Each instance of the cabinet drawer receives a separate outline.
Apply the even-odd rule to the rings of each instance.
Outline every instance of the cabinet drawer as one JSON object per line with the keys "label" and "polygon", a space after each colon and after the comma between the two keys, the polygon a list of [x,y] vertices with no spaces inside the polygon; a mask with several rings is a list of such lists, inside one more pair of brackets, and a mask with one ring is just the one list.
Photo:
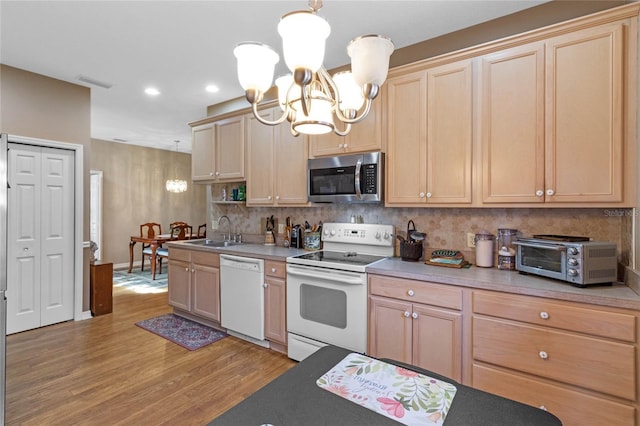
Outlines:
{"label": "cabinet drawer", "polygon": [[453,309],[460,310],[462,306],[462,289],[450,286],[412,280],[389,277],[377,275],[369,275],[369,290],[371,294],[399,299],[408,301]]}
{"label": "cabinet drawer", "polygon": [[169,249],[169,259],[173,260],[177,260],[189,262],[191,261],[191,250],[171,247]]}
{"label": "cabinet drawer", "polygon": [[626,341],[635,343],[636,327],[636,321],[635,316],[626,314],[581,307],[568,303],[553,302],[533,297],[492,293],[474,292],[473,299],[473,312],[481,314],[552,327]]}
{"label": "cabinet drawer", "polygon": [[265,265],[265,275],[281,278],[285,279],[286,275],[286,267],[284,262],[281,262],[265,260],[264,267]]}
{"label": "cabinet drawer", "polygon": [[615,342],[532,326],[473,316],[473,355],[474,359],[598,391],[630,400],[635,400],[636,379],[635,356],[635,349],[633,345]]}
{"label": "cabinet drawer", "polygon": [[620,426],[633,425],[635,411],[633,407],[547,383],[543,383],[522,375],[508,373],[484,366],[473,364],[473,387],[537,407],[543,407],[558,417],[565,426],[601,425]]}
{"label": "cabinet drawer", "polygon": [[219,257],[219,253],[213,253],[193,250],[191,254],[191,259],[192,263],[214,267],[220,267]]}

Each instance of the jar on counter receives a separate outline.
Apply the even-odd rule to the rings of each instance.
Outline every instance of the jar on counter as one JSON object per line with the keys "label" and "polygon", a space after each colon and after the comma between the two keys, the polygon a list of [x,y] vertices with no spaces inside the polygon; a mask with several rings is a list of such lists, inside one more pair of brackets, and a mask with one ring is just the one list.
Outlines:
{"label": "jar on counter", "polygon": [[513,243],[517,238],[517,229],[498,229],[498,270],[515,270],[515,259],[516,251]]}
{"label": "jar on counter", "polygon": [[494,257],[495,235],[491,234],[486,231],[482,231],[482,232],[475,235],[475,246],[476,262],[476,266],[481,267],[494,267]]}

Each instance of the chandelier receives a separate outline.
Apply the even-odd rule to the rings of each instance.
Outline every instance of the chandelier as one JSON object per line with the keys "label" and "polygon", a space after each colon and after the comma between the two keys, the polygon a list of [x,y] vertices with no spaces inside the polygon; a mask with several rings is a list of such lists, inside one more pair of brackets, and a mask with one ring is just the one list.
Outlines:
{"label": "chandelier", "polygon": [[347,47],[347,52],[351,59],[351,71],[339,72],[331,76],[323,66],[325,42],[331,31],[328,21],[316,14],[322,6],[322,0],[309,0],[310,10],[296,11],[283,15],[277,29],[283,41],[283,51],[285,62],[291,73],[275,80],[278,92],[278,102],[284,114],[275,121],[266,120],[259,115],[258,104],[263,100],[264,94],[272,85],[275,65],[279,60],[279,56],[270,46],[257,42],[244,42],[237,45],[234,51],[237,61],[238,78],[257,120],[266,125],[277,125],[288,119],[292,134],[321,134],[333,132],[340,136],[348,135],[351,125],[364,119],[370,111],[372,101],[378,95],[379,89],[386,79],[389,66],[389,58],[395,47],[389,38],[376,35],[366,35],[353,39]]}
{"label": "chandelier", "polygon": [[[170,179],[166,181],[166,190],[173,193],[181,193],[187,191],[187,180],[175,179]],[[175,140],[176,146],[176,152],[178,152],[178,146],[179,140]]]}

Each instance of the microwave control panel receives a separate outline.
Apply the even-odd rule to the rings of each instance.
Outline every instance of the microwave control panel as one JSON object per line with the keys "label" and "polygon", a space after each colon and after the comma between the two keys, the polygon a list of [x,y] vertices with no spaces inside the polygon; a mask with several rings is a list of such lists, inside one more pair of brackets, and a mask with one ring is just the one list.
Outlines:
{"label": "microwave control panel", "polygon": [[363,164],[362,167],[362,181],[363,185],[361,190],[363,194],[378,194],[378,169],[377,164]]}

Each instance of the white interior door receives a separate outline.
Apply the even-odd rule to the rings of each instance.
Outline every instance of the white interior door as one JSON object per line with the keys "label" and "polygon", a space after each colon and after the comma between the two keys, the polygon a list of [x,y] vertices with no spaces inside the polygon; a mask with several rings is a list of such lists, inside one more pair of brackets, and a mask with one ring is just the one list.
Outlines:
{"label": "white interior door", "polygon": [[74,285],[74,151],[9,143],[9,178],[8,237],[7,334],[73,319]]}

